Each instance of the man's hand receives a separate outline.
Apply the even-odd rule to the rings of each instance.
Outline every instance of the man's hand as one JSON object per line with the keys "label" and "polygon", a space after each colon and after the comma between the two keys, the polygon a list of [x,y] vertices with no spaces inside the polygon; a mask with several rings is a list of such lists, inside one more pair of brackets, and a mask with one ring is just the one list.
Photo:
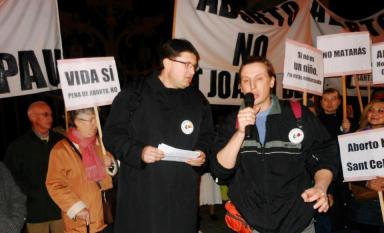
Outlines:
{"label": "man's hand", "polygon": [[316,201],[316,202],[313,207],[313,208],[318,210],[319,213],[323,212],[327,212],[329,208],[329,204],[326,192],[320,188],[315,186],[316,187],[313,187],[304,191],[301,195],[302,199],[303,197],[304,202],[312,202]]}
{"label": "man's hand", "polygon": [[350,121],[346,118],[344,120],[343,118],[342,125],[343,133],[349,133],[350,131],[351,125]]}
{"label": "man's hand", "polygon": [[79,213],[77,213],[74,219],[75,221],[78,220],[84,220],[88,226],[90,223],[90,214],[88,209],[86,208],[82,209]]}
{"label": "man's hand", "polygon": [[254,108],[248,107],[239,111],[237,116],[238,126],[238,130],[243,133],[245,132],[245,127],[248,125],[254,125],[256,121],[256,116],[257,112],[261,109],[260,108],[259,106],[256,110]]}
{"label": "man's hand", "polygon": [[153,163],[159,161],[163,158],[164,158],[164,152],[160,150],[159,149],[152,146],[145,146],[143,150],[142,151],[141,157],[144,162],[147,163]]}
{"label": "man's hand", "polygon": [[200,154],[196,159],[191,159],[186,161],[186,163],[192,166],[201,166],[205,163],[206,159],[206,156],[204,152],[200,151],[199,150]]}

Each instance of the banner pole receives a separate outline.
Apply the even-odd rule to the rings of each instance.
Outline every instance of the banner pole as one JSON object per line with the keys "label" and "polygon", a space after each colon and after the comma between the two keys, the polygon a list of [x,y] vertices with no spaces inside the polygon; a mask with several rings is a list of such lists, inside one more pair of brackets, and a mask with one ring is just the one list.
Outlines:
{"label": "banner pole", "polygon": [[342,105],[343,111],[343,119],[346,119],[347,117],[347,110],[346,108],[347,102],[346,83],[346,77],[344,74],[341,78],[342,84],[342,101],[343,107]]}
{"label": "banner pole", "polygon": [[371,101],[371,82],[368,82],[367,88],[368,102],[369,104]]}
{"label": "banner pole", "polygon": [[384,221],[384,206],[383,195],[382,191],[380,191],[378,192],[380,204],[382,217],[383,223]]}
{"label": "banner pole", "polygon": [[65,128],[66,132],[68,132],[69,124],[68,112],[67,111],[65,107],[64,106],[64,110],[65,124]]}
{"label": "banner pole", "polygon": [[175,38],[175,33],[176,27],[175,29],[176,21],[176,12],[178,1],[179,0],[175,0],[174,3],[173,19],[172,34],[172,38]]}
{"label": "banner pole", "polygon": [[304,91],[303,94],[303,105],[306,106],[307,106],[308,101],[307,92],[308,91]]}
{"label": "banner pole", "polygon": [[99,139],[99,143],[100,143],[103,155],[106,155],[106,151],[102,140],[102,133],[101,126],[100,122],[99,115],[97,108],[97,106],[92,107],[94,108],[94,112],[97,124]]}
{"label": "banner pole", "polygon": [[358,100],[360,109],[360,113],[364,112],[363,111],[364,106],[363,108],[363,106],[361,94],[359,85],[359,81],[357,75],[353,75],[354,81],[355,81],[356,89],[356,93],[358,97]]}

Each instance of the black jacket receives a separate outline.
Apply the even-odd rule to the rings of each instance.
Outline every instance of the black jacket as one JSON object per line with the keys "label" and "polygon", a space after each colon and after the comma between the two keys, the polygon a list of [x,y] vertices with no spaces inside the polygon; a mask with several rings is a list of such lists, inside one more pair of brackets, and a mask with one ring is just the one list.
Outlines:
{"label": "black jacket", "polygon": [[[107,149],[121,161],[119,176],[116,220],[114,226],[114,232],[157,233],[196,233],[198,202],[199,169],[183,162],[161,161],[149,164],[145,164],[141,159],[141,154],[143,147],[149,145],[156,147],[161,143],[187,150],[203,150],[207,155],[213,140],[213,127],[210,106],[202,94],[198,91],[191,88],[181,89],[171,89],[165,88],[156,73],[144,81],[139,102],[132,88],[123,91],[114,99],[110,113],[103,132],[104,134],[103,140]],[[185,134],[181,128],[182,124],[186,120],[193,122],[193,133]]]}
{"label": "black jacket", "polygon": [[50,197],[45,186],[45,182],[48,166],[50,152],[52,148],[57,142],[63,138],[62,135],[52,131],[49,134],[49,141],[47,142],[42,141],[31,129],[26,133],[11,143],[7,150],[4,161],[14,177],[16,182],[22,191],[27,197],[27,223],[38,223],[61,219],[61,212],[57,205],[53,201]]}
{"label": "black jacket", "polygon": [[[211,166],[213,171],[219,178],[224,179],[231,177],[228,194],[230,199],[249,224],[260,233],[269,232],[290,233],[301,232],[307,227],[314,215],[313,203],[305,203],[301,197],[303,191],[313,186],[312,176],[316,171],[323,168],[331,170],[333,174],[337,174],[336,146],[323,126],[307,108],[302,107],[302,121],[304,136],[303,142],[299,144],[294,144],[290,142],[288,135],[291,129],[299,127],[288,101],[279,101],[273,96],[273,106],[267,118],[265,144],[259,144],[257,128],[254,128],[254,139],[245,140],[240,151],[235,168],[231,169],[225,169],[215,159]],[[214,151],[219,151],[228,141],[235,131],[235,114],[219,131],[215,146],[219,147]]]}

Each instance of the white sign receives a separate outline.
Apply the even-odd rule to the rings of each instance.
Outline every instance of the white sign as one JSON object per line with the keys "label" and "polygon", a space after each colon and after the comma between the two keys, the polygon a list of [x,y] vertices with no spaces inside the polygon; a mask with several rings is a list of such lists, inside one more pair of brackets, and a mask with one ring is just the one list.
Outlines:
{"label": "white sign", "polygon": [[283,73],[284,49],[286,37],[296,41],[311,44],[311,30],[310,19],[311,1],[303,0],[288,1],[264,10],[253,13],[238,10],[238,3],[234,1],[220,1],[179,0],[175,2],[174,38],[186,38],[195,46],[199,53],[201,58],[199,65],[202,69],[202,73],[197,73],[199,81],[199,88],[211,104],[233,104],[238,105],[241,101],[241,97],[238,93],[238,73],[241,63],[250,55],[266,56],[274,66],[276,73]]}
{"label": "white sign", "polygon": [[291,40],[287,39],[286,42],[285,55],[284,66],[283,87],[287,89],[297,90],[299,91],[306,92],[318,95],[322,95],[323,91],[323,63],[322,52],[319,50],[310,46]]}
{"label": "white sign", "polygon": [[338,136],[341,158],[344,180],[345,181],[351,181],[370,180],[375,178],[378,176],[384,176],[384,128],[378,128],[380,129],[375,129],[358,132],[356,133],[346,134]]}
{"label": "white sign", "polygon": [[371,72],[371,41],[368,32],[351,32],[349,33],[342,33],[330,35],[320,36],[317,37],[317,48],[323,52],[324,64],[324,76],[327,77],[347,75],[369,73]]}
{"label": "white sign", "polygon": [[374,44],[372,46],[372,70],[373,80],[373,84],[384,84],[384,42],[380,43]]}
{"label": "white sign", "polygon": [[59,79],[56,70],[56,59],[61,59],[62,49],[57,2],[56,0],[0,0],[0,98],[25,95],[54,90],[58,89]]}
{"label": "white sign", "polygon": [[370,73],[366,73],[368,74],[362,74],[354,75],[352,76],[351,85],[355,87],[357,86],[357,84],[356,80],[358,81],[358,85],[361,87],[373,86],[372,85],[372,74]]}
{"label": "white sign", "polygon": [[111,104],[116,95],[120,92],[120,86],[115,61],[113,57],[101,57],[99,58],[92,58],[70,59],[58,60],[58,68],[62,91],[66,108],[66,110],[73,110],[97,106],[107,105]]}

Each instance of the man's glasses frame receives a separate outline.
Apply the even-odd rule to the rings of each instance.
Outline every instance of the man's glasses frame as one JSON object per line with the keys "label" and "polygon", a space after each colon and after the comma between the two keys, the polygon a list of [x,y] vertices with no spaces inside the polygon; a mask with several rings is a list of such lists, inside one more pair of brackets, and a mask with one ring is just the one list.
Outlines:
{"label": "man's glasses frame", "polygon": [[191,68],[195,71],[199,69],[199,67],[196,63],[196,65],[191,64],[193,63],[181,61],[175,59],[169,58],[168,58],[169,60],[179,63],[184,64],[185,68],[187,69]]}

